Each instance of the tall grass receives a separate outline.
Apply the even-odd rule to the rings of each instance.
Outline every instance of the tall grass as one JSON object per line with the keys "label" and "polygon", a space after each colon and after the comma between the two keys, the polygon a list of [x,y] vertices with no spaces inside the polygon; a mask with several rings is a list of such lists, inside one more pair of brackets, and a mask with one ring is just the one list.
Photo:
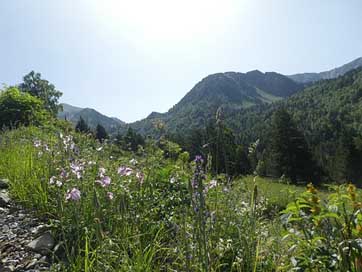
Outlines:
{"label": "tall grass", "polygon": [[110,143],[99,143],[89,136],[70,133],[57,129],[44,130],[30,127],[4,132],[0,136],[0,176],[10,179],[10,192],[14,199],[48,219],[52,226],[52,232],[58,243],[53,255],[60,271],[275,271],[280,268],[289,267],[293,262],[288,253],[291,245],[288,239],[283,239],[284,227],[294,224],[278,214],[302,192],[303,188],[284,184],[256,177],[246,177],[233,180],[225,176],[212,177],[205,169],[201,158],[189,163],[188,155],[171,144],[166,146],[174,147],[172,158],[165,156],[164,151],[151,141],[137,152],[127,152]]}

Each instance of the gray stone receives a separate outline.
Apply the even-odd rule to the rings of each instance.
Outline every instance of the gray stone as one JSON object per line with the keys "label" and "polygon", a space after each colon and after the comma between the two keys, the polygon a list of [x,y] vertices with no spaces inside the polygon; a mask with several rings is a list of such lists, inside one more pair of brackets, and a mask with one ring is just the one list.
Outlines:
{"label": "gray stone", "polygon": [[0,207],[5,207],[9,205],[10,201],[10,199],[8,193],[4,191],[5,192],[0,192]]}
{"label": "gray stone", "polygon": [[41,235],[41,236],[30,242],[27,246],[30,249],[41,254],[45,255],[49,253],[53,248],[55,244],[55,241],[52,235],[48,232]]}
{"label": "gray stone", "polygon": [[0,179],[0,189],[8,189],[9,187],[9,180],[7,179]]}

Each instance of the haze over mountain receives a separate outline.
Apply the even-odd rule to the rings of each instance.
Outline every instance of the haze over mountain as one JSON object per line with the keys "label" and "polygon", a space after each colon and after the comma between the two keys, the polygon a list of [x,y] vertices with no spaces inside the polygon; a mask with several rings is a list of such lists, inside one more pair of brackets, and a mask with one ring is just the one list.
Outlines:
{"label": "haze over mountain", "polygon": [[252,71],[245,73],[228,72],[211,75],[205,78],[200,82],[178,103],[166,113],[153,113],[143,120],[130,124],[131,127],[143,134],[155,134],[153,123],[160,121],[165,123],[168,131],[172,133],[188,129],[203,127],[215,114],[217,110],[221,105],[226,112],[248,108],[255,105],[267,104],[284,99],[302,90],[316,81],[327,78],[335,78],[348,72],[354,69],[362,66],[362,57],[355,60],[342,66],[329,71],[313,74],[313,77],[303,76],[308,74],[301,74],[290,76],[286,76],[273,72],[263,73],[257,70]]}
{"label": "haze over mountain", "polygon": [[309,83],[324,79],[332,79],[337,77],[343,75],[349,71],[357,68],[362,67],[362,57],[360,57],[344,65],[337,68],[331,70],[318,73],[303,73],[287,76],[297,82],[302,83]]}
{"label": "haze over mountain", "polygon": [[127,124],[115,118],[108,117],[92,109],[74,107],[64,103],[64,111],[58,115],[64,119],[65,115],[74,125],[79,120],[80,115],[88,122],[91,127],[95,127],[98,123],[105,127],[108,132],[114,133],[118,131],[124,133],[127,128],[131,127],[141,134],[158,134],[155,130],[155,123],[162,122],[166,125],[167,131],[172,133],[178,131],[195,128],[204,127],[206,123],[214,117],[218,108],[222,106],[226,113],[232,111],[246,109],[256,105],[270,104],[274,102],[282,100],[295,94],[319,80],[336,78],[354,69],[362,66],[362,58],[358,58],[353,61],[342,66],[328,71],[317,73],[306,73],[286,76],[275,72],[268,72],[264,73],[256,70],[245,73],[232,72],[218,73],[207,76],[199,82],[175,105],[166,113],[153,112],[147,117],[139,121]]}
{"label": "haze over mountain", "polygon": [[89,126],[93,129],[99,124],[103,126],[108,132],[113,133],[117,131],[119,127],[123,126],[126,124],[117,118],[113,117],[109,117],[104,115],[93,109],[89,108],[82,108],[63,103],[63,111],[58,113],[58,118],[65,119],[69,121],[74,125],[76,124],[81,117],[86,121]]}

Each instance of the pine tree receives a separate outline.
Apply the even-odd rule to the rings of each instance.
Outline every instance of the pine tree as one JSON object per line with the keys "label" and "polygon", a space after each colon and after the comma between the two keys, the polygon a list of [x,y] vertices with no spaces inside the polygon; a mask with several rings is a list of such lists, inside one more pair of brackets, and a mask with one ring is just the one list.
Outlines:
{"label": "pine tree", "polygon": [[270,144],[269,148],[270,156],[270,162],[271,174],[276,177],[284,175],[294,181],[301,180],[308,180],[312,179],[314,166],[311,154],[303,135],[298,131],[291,117],[285,109],[281,108],[274,113],[272,120],[272,126],[270,136]]}
{"label": "pine tree", "polygon": [[84,119],[83,119],[81,115],[80,118],[78,122],[77,123],[75,128],[77,132],[85,133],[89,133],[90,131],[90,129],[88,125]]}
{"label": "pine tree", "polygon": [[108,139],[108,135],[105,129],[102,125],[98,124],[97,124],[95,137],[101,142],[102,142],[106,139]]}

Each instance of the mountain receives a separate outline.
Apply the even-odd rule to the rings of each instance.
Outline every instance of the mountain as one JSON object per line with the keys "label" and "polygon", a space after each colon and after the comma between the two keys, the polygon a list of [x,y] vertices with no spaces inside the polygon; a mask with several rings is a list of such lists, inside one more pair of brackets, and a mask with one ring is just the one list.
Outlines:
{"label": "mountain", "polygon": [[89,108],[82,108],[63,103],[63,111],[58,113],[58,118],[67,120],[71,122],[75,125],[81,117],[85,120],[90,127],[94,129],[98,124],[102,125],[107,131],[109,133],[115,133],[120,127],[125,126],[125,122],[122,121],[114,117],[109,117],[104,115],[93,109]]}
{"label": "mountain", "polygon": [[345,74],[347,72],[357,68],[362,67],[362,57],[360,57],[342,66],[328,71],[317,73],[303,73],[287,76],[291,79],[297,82],[305,84],[306,83],[310,83],[318,81],[324,79],[332,79]]}
{"label": "mountain", "polygon": [[263,73],[257,70],[246,73],[228,72],[209,75],[198,83],[186,94],[184,98],[166,113],[151,113],[146,119],[130,124],[131,127],[140,133],[154,135],[157,133],[154,124],[160,121],[166,124],[167,130],[173,132],[200,127],[205,125],[207,121],[213,118],[217,109],[221,106],[227,109],[242,109],[261,104],[268,104],[283,99],[292,95],[304,88],[303,84],[298,83],[283,75],[272,72]]}

